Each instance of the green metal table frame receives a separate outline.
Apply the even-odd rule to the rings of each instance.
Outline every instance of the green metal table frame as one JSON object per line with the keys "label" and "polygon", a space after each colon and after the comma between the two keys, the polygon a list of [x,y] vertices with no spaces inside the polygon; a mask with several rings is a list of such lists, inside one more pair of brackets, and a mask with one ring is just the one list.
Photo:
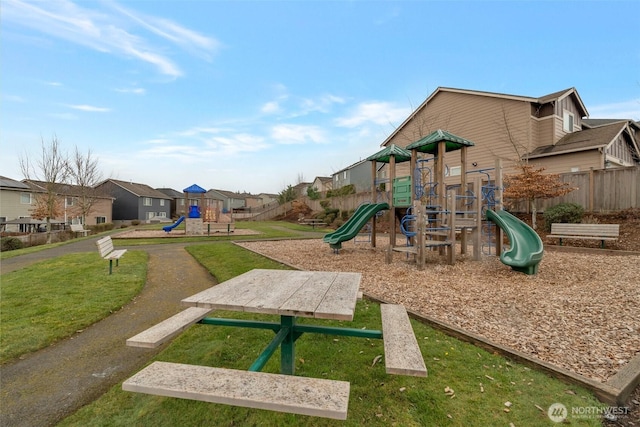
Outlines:
{"label": "green metal table frame", "polygon": [[350,328],[296,324],[296,316],[280,315],[280,323],[221,318],[204,318],[199,323],[208,325],[229,326],[272,330],[277,334],[248,369],[250,371],[261,371],[278,347],[281,347],[281,374],[295,375],[295,341],[305,333],[317,333],[331,335],[378,339],[382,339],[382,331]]}

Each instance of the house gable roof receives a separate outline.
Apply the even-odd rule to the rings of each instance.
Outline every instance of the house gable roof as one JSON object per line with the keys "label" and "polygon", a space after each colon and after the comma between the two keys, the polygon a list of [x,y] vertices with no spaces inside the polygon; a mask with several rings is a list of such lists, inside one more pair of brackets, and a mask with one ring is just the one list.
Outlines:
{"label": "house gable roof", "polygon": [[29,186],[24,183],[7,177],[1,176],[0,177],[0,187],[4,189],[27,190],[29,189]]}
{"label": "house gable roof", "polygon": [[443,87],[439,87],[433,92],[407,117],[400,126],[397,127],[383,142],[381,146],[387,145],[392,138],[436,97],[441,93],[455,93],[513,100],[541,104],[545,104],[563,99],[568,96],[574,96],[576,103],[581,111],[581,117],[588,116],[588,112],[577,91],[574,87],[570,88],[539,97],[533,97],[516,95],[481,91]]}
{"label": "house gable roof", "polygon": [[106,182],[110,182],[120,187],[138,197],[149,197],[159,199],[164,199],[168,200],[172,198],[165,194],[145,184],[136,183],[112,179],[108,179],[101,184],[101,185]]}
{"label": "house gable roof", "polygon": [[627,125],[627,121],[618,121],[609,124],[586,129],[568,134],[559,140],[556,144],[539,147],[526,156],[528,159],[572,152],[591,150],[605,147],[612,143],[618,135],[626,129]]}

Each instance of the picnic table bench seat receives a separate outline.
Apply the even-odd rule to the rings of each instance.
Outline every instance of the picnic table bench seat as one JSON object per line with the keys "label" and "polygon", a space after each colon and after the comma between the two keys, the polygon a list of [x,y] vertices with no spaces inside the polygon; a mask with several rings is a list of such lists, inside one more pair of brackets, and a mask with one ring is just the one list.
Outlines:
{"label": "picnic table bench seat", "polygon": [[127,249],[114,250],[113,242],[110,236],[106,236],[98,240],[96,243],[101,257],[106,260],[109,260],[109,274],[112,274],[112,263],[115,258],[116,261],[116,266],[118,266],[119,260],[122,256],[126,253]]}
{"label": "picnic table bench seat", "polygon": [[79,233],[84,235],[82,236],[87,236],[87,235],[90,231],[91,230],[84,229],[82,224],[71,224],[70,226],[72,233],[73,231],[76,235]]}
{"label": "picnic table bench seat", "polygon": [[559,239],[559,245],[562,246],[563,240],[561,239],[581,239],[600,240],[602,249],[605,245],[605,240],[617,240],[619,236],[619,224],[589,224],[559,223],[552,223],[551,228],[551,234],[547,235],[547,238],[555,238]]}
{"label": "picnic table bench seat", "polygon": [[427,376],[427,370],[406,310],[403,305],[395,304],[380,304],[381,313],[383,340],[384,348],[386,372],[390,374],[416,376]]}
{"label": "picnic table bench seat", "polygon": [[162,396],[188,399],[260,409],[345,420],[347,415],[350,387],[350,382],[277,374],[156,361],[151,364],[124,382],[122,386],[123,390]]}
{"label": "picnic table bench seat", "polygon": [[190,326],[201,320],[214,310],[209,308],[190,307],[173,316],[126,340],[126,345],[132,347],[155,348],[174,337]]}

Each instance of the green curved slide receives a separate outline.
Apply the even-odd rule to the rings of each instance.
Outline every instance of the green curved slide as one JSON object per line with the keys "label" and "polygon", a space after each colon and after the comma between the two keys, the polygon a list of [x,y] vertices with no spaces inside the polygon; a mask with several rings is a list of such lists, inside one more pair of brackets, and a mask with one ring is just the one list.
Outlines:
{"label": "green curved slide", "polygon": [[487,210],[486,215],[487,219],[493,222],[505,232],[509,238],[510,246],[508,250],[502,252],[500,256],[501,262],[515,270],[530,275],[537,274],[539,265],[543,256],[543,244],[541,239],[537,233],[528,225],[513,215],[503,210],[497,211]]}
{"label": "green curved slide", "polygon": [[329,243],[330,247],[336,251],[341,248],[341,243],[353,239],[367,222],[380,211],[383,210],[389,209],[389,205],[386,203],[380,203],[376,204],[363,204],[357,208],[351,218],[334,232],[326,234],[323,239],[324,242]]}

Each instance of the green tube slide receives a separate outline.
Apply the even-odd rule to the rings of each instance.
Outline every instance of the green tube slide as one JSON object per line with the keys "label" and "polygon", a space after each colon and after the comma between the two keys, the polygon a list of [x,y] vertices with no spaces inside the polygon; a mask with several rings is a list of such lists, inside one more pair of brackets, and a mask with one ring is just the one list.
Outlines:
{"label": "green tube slide", "polygon": [[380,211],[389,209],[389,205],[386,203],[379,203],[377,204],[364,204],[360,206],[349,219],[348,221],[335,231],[324,236],[323,241],[329,244],[332,249],[337,250],[341,249],[341,243],[353,239],[367,222]]}
{"label": "green tube slide", "polygon": [[486,214],[487,220],[492,221],[507,234],[510,244],[510,248],[502,252],[500,256],[501,262],[513,268],[511,269],[530,275],[537,274],[539,264],[542,259],[544,250],[542,241],[538,234],[528,225],[513,215],[503,210],[497,211],[487,210]]}

